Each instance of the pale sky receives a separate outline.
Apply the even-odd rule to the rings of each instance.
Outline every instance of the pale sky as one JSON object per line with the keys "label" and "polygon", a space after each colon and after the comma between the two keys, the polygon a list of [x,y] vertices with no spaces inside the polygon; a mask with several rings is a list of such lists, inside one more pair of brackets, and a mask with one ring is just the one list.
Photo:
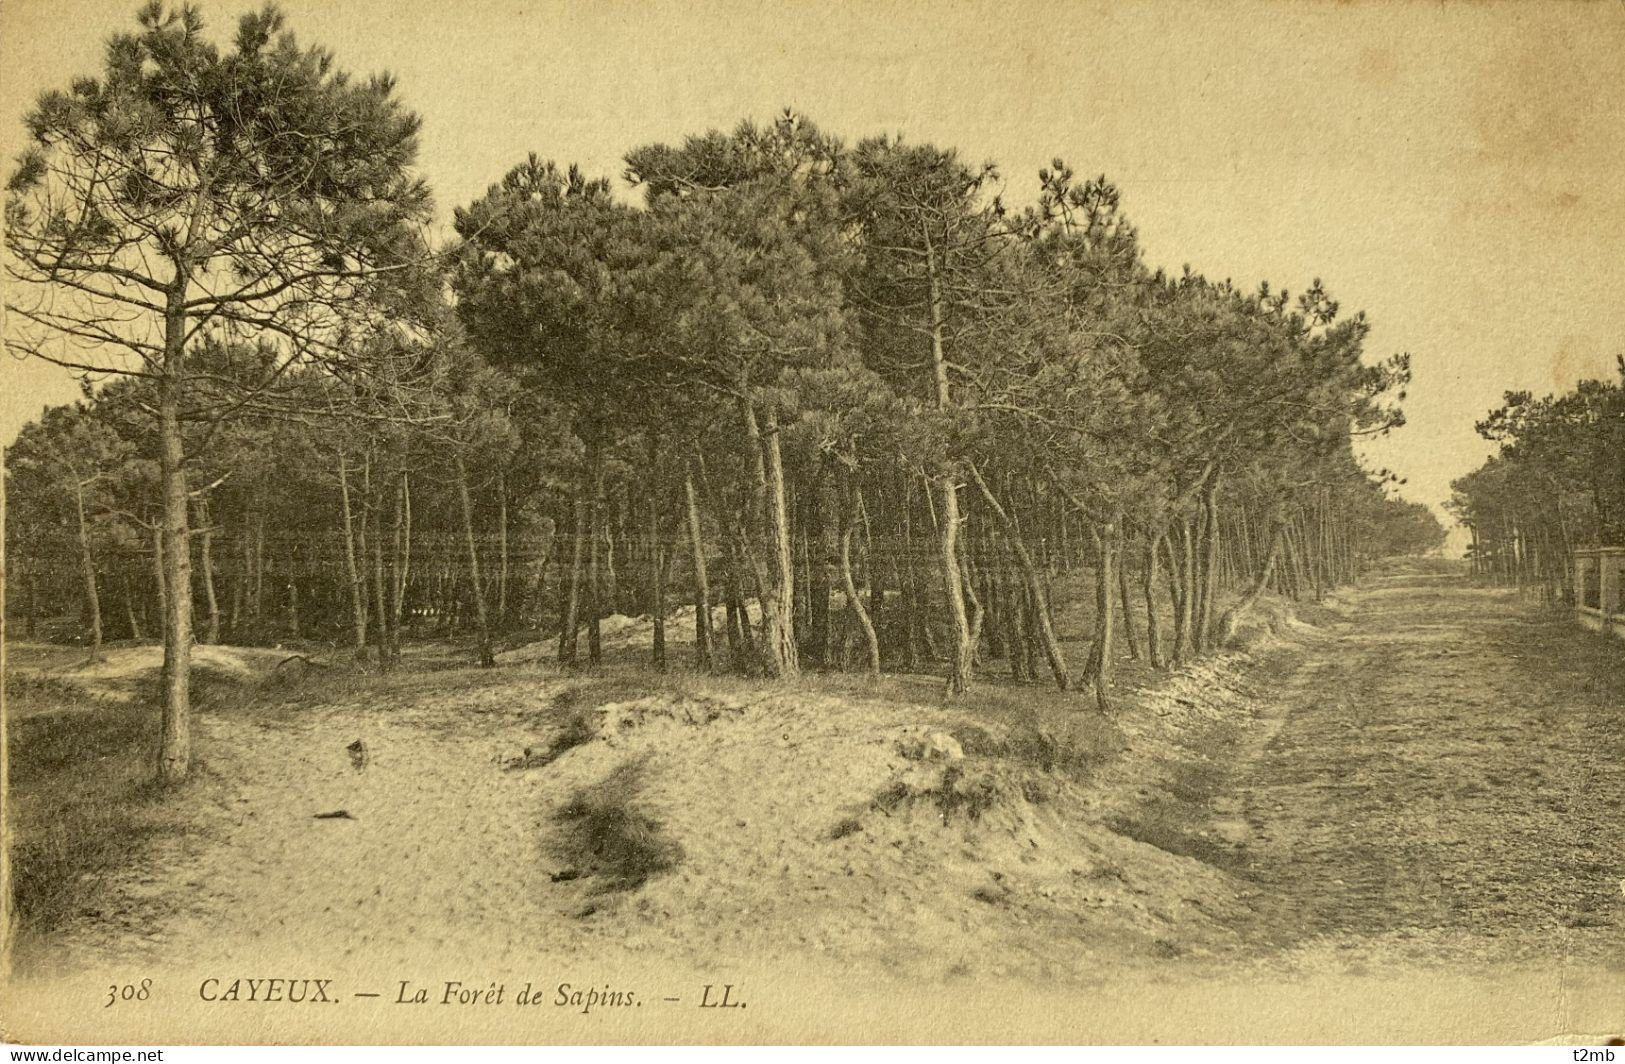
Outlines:
{"label": "pale sky", "polygon": [[[1104,173],[1119,184],[1150,263],[1299,291],[1318,275],[1347,311],[1365,309],[1373,321],[1368,357],[1413,353],[1407,427],[1373,449],[1373,458],[1410,478],[1405,495],[1434,504],[1490,451],[1471,426],[1507,389],[1568,390],[1580,377],[1609,377],[1625,331],[1625,3],[1195,2],[806,2],[623,0],[287,0],[282,5],[300,38],[332,49],[345,70],[394,72],[404,100],[425,118],[421,164],[445,218],[529,153],[617,176],[628,148],[795,108],[844,138],[898,132],[1000,163],[1012,202],[1029,200],[1037,169],[1059,154],[1081,174]],[[0,139],[8,165],[21,137],[19,119],[36,93],[97,69],[104,37],[132,23],[138,3],[101,0],[0,0]],[[58,371],[9,359],[0,362],[0,442],[48,402],[74,398],[75,388]],[[204,17],[223,38],[250,2],[204,0]]]}

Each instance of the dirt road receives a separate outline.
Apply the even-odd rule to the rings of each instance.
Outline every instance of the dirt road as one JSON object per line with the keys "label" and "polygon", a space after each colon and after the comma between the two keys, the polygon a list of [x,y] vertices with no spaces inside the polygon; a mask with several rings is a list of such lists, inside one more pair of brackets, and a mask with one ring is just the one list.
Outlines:
{"label": "dirt road", "polygon": [[1198,813],[1191,851],[1253,886],[1255,920],[1237,930],[1272,962],[1355,970],[1372,965],[1524,961],[1625,966],[1625,644],[1583,631],[1512,592],[1471,587],[1454,574],[1416,566],[1346,594],[1257,710],[1260,727],[1232,739],[1227,752],[1233,771],[1207,779],[1207,793],[1188,794],[1188,811]]}

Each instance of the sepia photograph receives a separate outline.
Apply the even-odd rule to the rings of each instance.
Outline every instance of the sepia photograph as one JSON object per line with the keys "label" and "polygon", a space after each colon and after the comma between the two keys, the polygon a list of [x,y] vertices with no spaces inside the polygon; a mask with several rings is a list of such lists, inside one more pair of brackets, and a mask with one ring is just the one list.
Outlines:
{"label": "sepia photograph", "polygon": [[668,1045],[1541,1045],[1611,1061],[1625,1020],[1625,2],[1229,0],[689,0],[0,0],[4,500],[0,1038],[12,1046]]}

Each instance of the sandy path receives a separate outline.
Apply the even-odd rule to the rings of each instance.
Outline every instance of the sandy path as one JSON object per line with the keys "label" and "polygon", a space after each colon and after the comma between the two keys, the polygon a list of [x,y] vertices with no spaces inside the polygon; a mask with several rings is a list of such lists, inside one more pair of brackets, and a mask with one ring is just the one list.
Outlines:
{"label": "sandy path", "polygon": [[1258,888],[1257,921],[1243,936],[1289,963],[1357,970],[1367,965],[1521,961],[1625,965],[1625,646],[1580,630],[1508,592],[1470,588],[1457,580],[1411,570],[1343,597],[1344,618],[1311,643],[1303,663],[1259,714],[1271,721],[1262,741],[1238,750],[1239,769],[1207,798],[1209,836],[1228,843],[1229,856],[1218,860]]}

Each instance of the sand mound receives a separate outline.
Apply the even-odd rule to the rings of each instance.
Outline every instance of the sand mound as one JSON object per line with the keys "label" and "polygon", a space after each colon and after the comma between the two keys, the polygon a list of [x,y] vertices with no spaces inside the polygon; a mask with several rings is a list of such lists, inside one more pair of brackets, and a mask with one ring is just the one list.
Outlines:
{"label": "sand mound", "polygon": [[[602,647],[609,651],[648,646],[653,640],[653,619],[648,615],[609,614],[599,620]],[[500,663],[512,664],[554,660],[557,652],[557,635],[501,651],[495,656]],[[691,645],[694,641],[696,608],[690,604],[670,612],[665,618],[665,639],[668,647]],[[726,609],[717,605],[712,612],[712,630],[716,639],[725,643]],[[751,625],[760,623],[759,606],[753,602],[745,604],[745,613]]]}
{"label": "sand mound", "polygon": [[[86,658],[35,670],[14,668],[20,673],[32,671],[73,684],[89,698],[131,702],[149,692],[161,673],[164,649],[157,645],[108,646],[96,660]],[[282,667],[290,657],[303,658],[280,648],[241,647],[218,645],[197,645],[192,648],[193,676],[203,682],[235,686],[250,686],[287,673]]]}
{"label": "sand mound", "polygon": [[728,717],[735,717],[746,711],[745,703],[737,699],[676,695],[652,697],[625,702],[611,703],[598,707],[600,736],[613,744],[635,731],[646,731],[651,728],[703,726]]}

